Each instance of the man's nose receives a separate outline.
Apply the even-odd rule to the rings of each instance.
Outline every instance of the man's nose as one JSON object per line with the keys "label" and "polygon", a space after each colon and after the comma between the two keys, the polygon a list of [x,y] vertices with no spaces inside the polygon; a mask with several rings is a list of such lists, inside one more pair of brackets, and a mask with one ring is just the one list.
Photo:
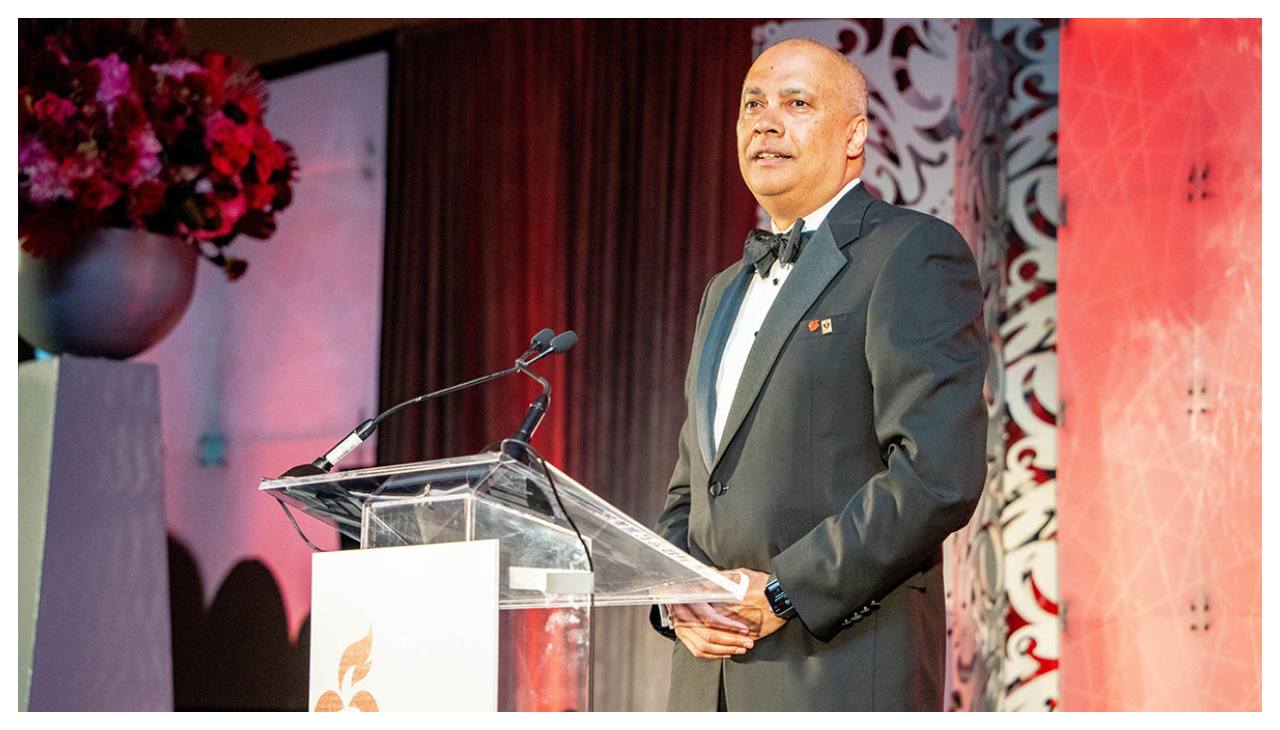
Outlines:
{"label": "man's nose", "polygon": [[772,133],[776,135],[782,134],[784,129],[782,117],[773,105],[762,110],[756,118],[753,127],[753,132],[760,134]]}

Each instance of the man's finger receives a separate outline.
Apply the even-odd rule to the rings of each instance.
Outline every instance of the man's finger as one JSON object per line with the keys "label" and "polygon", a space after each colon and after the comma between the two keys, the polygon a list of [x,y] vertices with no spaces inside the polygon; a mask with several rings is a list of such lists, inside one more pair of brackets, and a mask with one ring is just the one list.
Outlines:
{"label": "man's finger", "polygon": [[753,644],[750,640],[733,633],[717,631],[698,626],[681,625],[676,627],[676,635],[695,656],[702,658],[720,658],[744,654]]}
{"label": "man's finger", "polygon": [[743,621],[721,612],[707,603],[698,603],[696,604],[689,604],[689,608],[700,622],[710,627],[745,634],[751,632],[751,627]]}
{"label": "man's finger", "polygon": [[727,604],[718,604],[720,610],[705,602],[686,604],[673,604],[668,607],[668,615],[672,623],[700,624],[716,629],[743,634],[752,634],[752,627],[744,621],[728,613],[729,609]]}

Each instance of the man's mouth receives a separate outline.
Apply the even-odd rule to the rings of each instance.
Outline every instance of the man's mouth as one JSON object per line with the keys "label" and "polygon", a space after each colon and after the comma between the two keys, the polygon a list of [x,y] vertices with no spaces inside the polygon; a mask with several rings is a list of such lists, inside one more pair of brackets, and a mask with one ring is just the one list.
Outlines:
{"label": "man's mouth", "polygon": [[781,153],[771,152],[760,152],[755,155],[755,159],[760,160],[789,159],[790,157]]}

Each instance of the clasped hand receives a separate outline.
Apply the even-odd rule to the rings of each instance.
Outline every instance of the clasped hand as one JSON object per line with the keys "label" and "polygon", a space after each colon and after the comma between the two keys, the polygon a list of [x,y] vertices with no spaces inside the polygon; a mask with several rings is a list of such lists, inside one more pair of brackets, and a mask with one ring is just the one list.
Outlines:
{"label": "clasped hand", "polygon": [[668,606],[668,613],[677,636],[694,656],[702,658],[723,658],[743,654],[754,646],[754,642],[778,630],[786,622],[774,614],[764,594],[768,574],[744,568],[731,571],[722,571],[726,574],[739,573],[747,575],[749,583],[742,602],[672,604]]}

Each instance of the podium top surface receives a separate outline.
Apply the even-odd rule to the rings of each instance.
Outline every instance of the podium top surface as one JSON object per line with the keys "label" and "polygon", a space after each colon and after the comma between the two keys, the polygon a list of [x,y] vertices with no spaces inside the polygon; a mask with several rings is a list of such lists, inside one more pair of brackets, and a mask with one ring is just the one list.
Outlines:
{"label": "podium top surface", "polygon": [[284,479],[264,479],[260,487],[371,548],[490,539],[499,539],[504,559],[499,602],[506,609],[578,604],[593,593],[597,606],[739,600],[745,591],[745,581],[721,574],[665,540],[548,463],[517,459],[498,451],[438,460]]}

